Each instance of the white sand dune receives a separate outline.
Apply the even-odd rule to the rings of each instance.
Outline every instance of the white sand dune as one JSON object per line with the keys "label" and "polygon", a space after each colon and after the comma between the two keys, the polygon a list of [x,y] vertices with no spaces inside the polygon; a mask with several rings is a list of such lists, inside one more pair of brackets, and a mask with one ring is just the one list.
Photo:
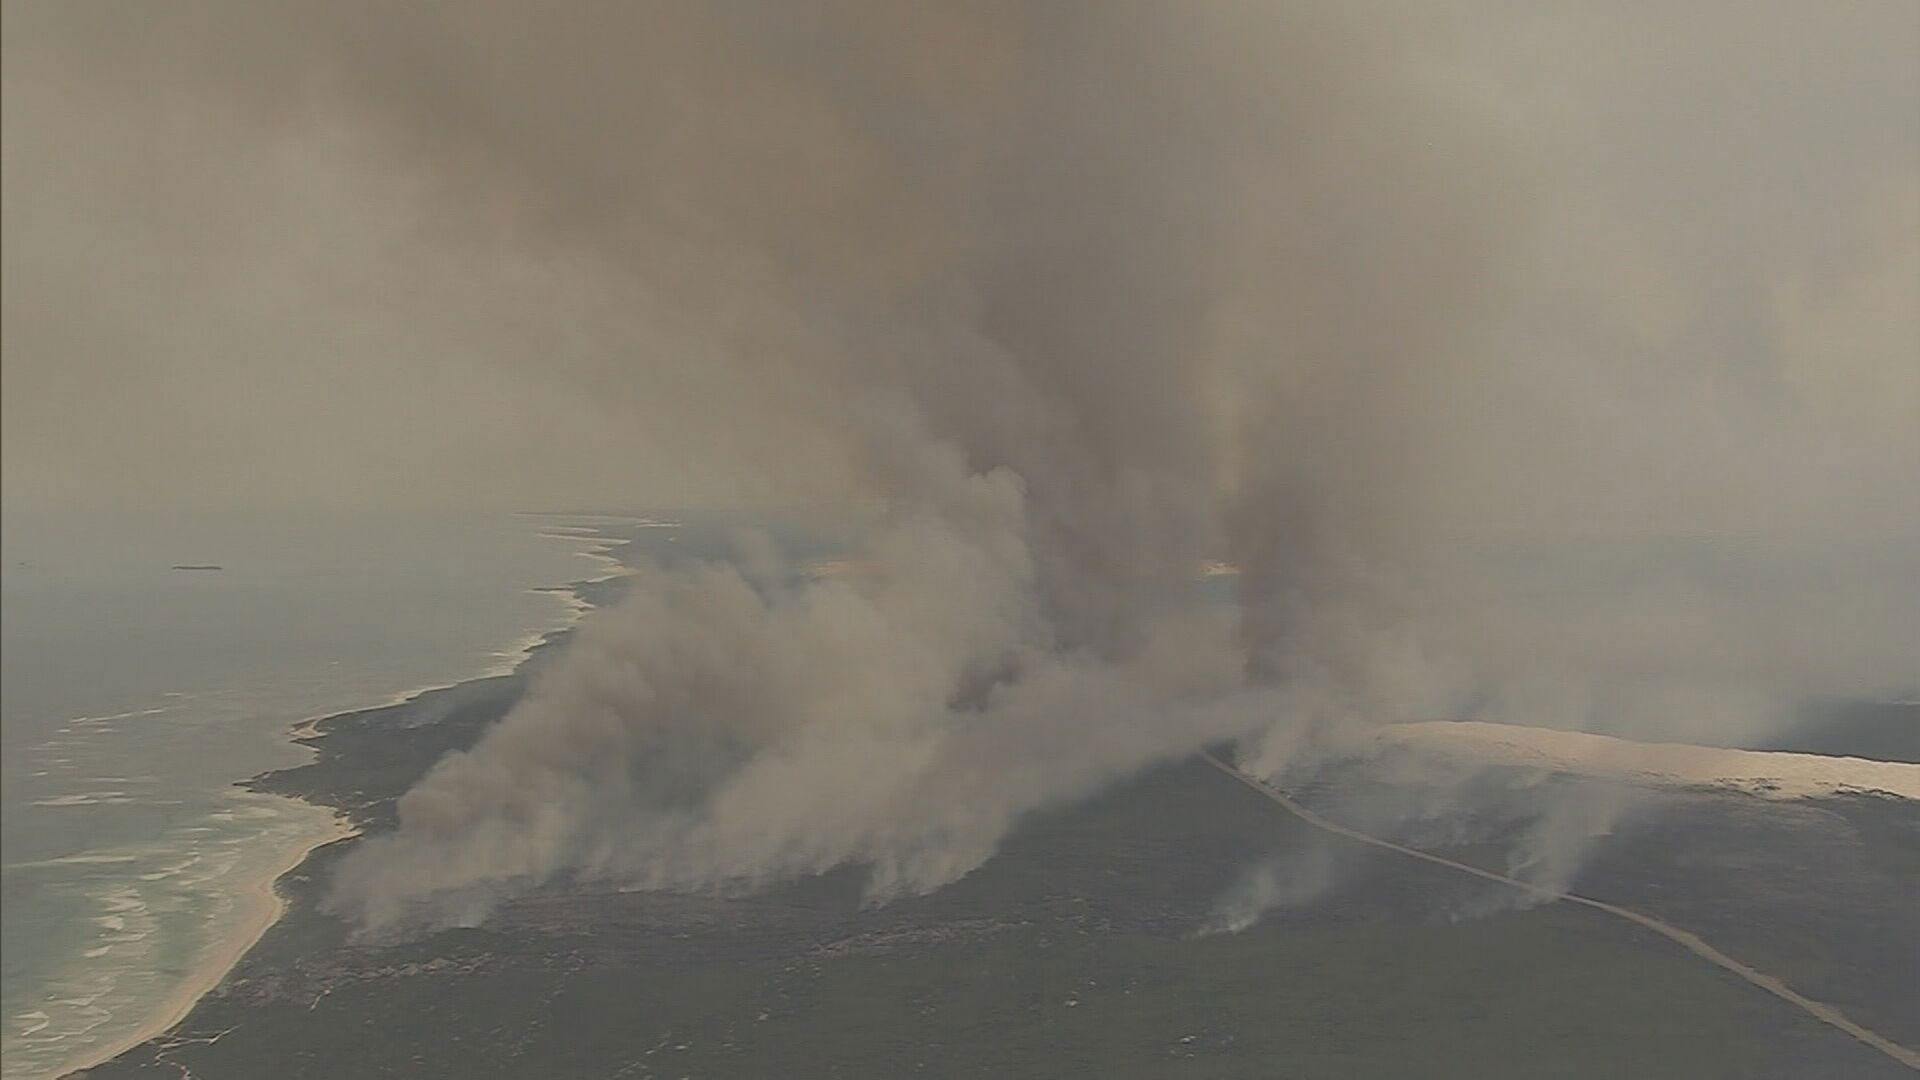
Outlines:
{"label": "white sand dune", "polygon": [[1735,789],[1771,798],[1817,797],[1852,792],[1878,792],[1920,800],[1920,764],[1798,753],[1726,749],[1683,744],[1648,743],[1589,733],[1471,721],[1434,721],[1387,725],[1372,736],[1380,747],[1403,746],[1434,754],[1602,777],[1658,786],[1703,786]]}
{"label": "white sand dune", "polygon": [[[1210,752],[1202,754],[1206,761],[1313,827],[1407,857],[1450,868],[1458,872],[1502,884],[1542,899],[1565,901],[1607,913],[1657,933],[1703,959],[1853,1037],[1910,1068],[1920,1070],[1920,1053],[1850,1020],[1836,1007],[1800,994],[1778,978],[1748,966],[1694,934],[1648,914],[1581,895],[1551,889],[1427,851],[1399,844],[1337,823],[1315,813],[1259,779],[1241,772]],[[1665,746],[1612,739],[1607,741],[1660,750]],[[1540,731],[1550,735],[1576,734],[1531,728],[1517,728],[1523,733]],[[1480,728],[1509,728],[1513,725],[1474,724]],[[1768,757],[1813,757],[1795,754],[1764,754]],[[1440,722],[1439,727],[1457,727],[1462,725]],[[1404,729],[1429,725],[1396,725]],[[1696,751],[1712,748],[1687,747]],[[1503,738],[1496,731],[1490,737]]]}

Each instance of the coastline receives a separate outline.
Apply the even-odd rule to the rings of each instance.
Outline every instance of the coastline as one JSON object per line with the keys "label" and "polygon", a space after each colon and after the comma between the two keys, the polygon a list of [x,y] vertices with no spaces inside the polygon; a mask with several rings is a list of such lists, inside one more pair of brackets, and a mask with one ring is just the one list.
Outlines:
{"label": "coastline", "polygon": [[[242,913],[231,932],[206,947],[189,972],[138,1027],[102,1045],[79,1052],[48,1074],[51,1080],[76,1080],[143,1045],[156,1042],[184,1022],[211,993],[220,987],[289,910],[290,899],[282,893],[279,883],[325,847],[360,836],[364,830],[348,809],[294,793],[260,790],[255,783],[290,769],[280,769],[234,782],[261,794],[329,812],[327,829],[304,836],[283,848],[234,893],[237,909]],[[496,654],[498,662],[477,674],[411,689],[380,703],[344,709],[301,720],[287,728],[287,740],[313,751],[314,762],[323,756],[313,743],[324,738],[328,722],[413,705],[429,696],[520,673],[541,650],[573,629],[596,606],[586,595],[593,587],[627,576],[633,569],[615,553],[629,541],[603,532],[594,537],[545,534],[557,539],[592,540],[596,546],[578,553],[611,565],[606,573],[532,591],[554,594],[567,608],[553,626],[524,635]]]}
{"label": "coastline", "polygon": [[350,708],[300,721],[290,729],[290,738],[295,742],[316,736],[320,724],[335,717],[372,709],[404,706],[427,694],[452,689],[476,680],[513,675],[556,633],[572,628],[596,606],[582,595],[588,589],[628,576],[634,570],[614,553],[628,541],[600,534],[596,537],[541,533],[544,538],[571,540],[593,540],[598,546],[577,554],[609,563],[612,568],[599,576],[576,579],[561,585],[534,587],[527,592],[556,597],[566,608],[557,625],[523,634],[510,645],[493,653],[496,663],[477,673],[448,681],[422,685],[400,692],[372,705]]}
{"label": "coastline", "polygon": [[[550,533],[538,534],[544,538],[578,541],[591,541],[598,546],[577,553],[607,563],[611,568],[598,576],[576,579],[561,585],[536,587],[527,591],[537,594],[553,596],[567,608],[556,625],[524,634],[509,646],[495,652],[496,663],[479,673],[441,683],[422,685],[395,695],[368,708],[387,708],[405,705],[426,694],[451,689],[475,680],[512,675],[556,633],[572,628],[596,606],[583,595],[587,590],[627,576],[635,571],[615,553],[629,541],[601,533],[594,536]],[[342,712],[307,719],[293,727],[294,739],[312,737],[320,723]],[[363,711],[356,707],[343,712]]]}
{"label": "coastline", "polygon": [[[85,1073],[140,1045],[161,1036],[185,1020],[202,998],[216,988],[283,915],[289,904],[277,887],[280,879],[306,861],[319,848],[358,835],[360,831],[335,810],[327,832],[310,836],[284,850],[236,893],[242,915],[236,927],[224,938],[209,944],[191,971],[138,1028],[111,1042],[92,1049],[57,1067],[55,1078]],[[281,796],[306,803],[292,796]]]}
{"label": "coastline", "polygon": [[[1118,990],[1126,974],[1178,954],[1202,995],[1220,983],[1222,965],[1239,962],[1238,977],[1264,980],[1302,945],[1335,950],[1381,933],[1378,949],[1454,962],[1413,965],[1432,974],[1431,990],[1472,1003],[1492,1061],[1510,1061],[1515,1030],[1551,1046],[1560,1001],[1585,997],[1556,973],[1613,957],[1619,944],[1685,980],[1660,1010],[1709,1020],[1652,1031],[1692,1055],[1713,1056],[1736,1035],[1759,1035],[1748,1062],[1806,1057],[1804,1075],[1841,1075],[1873,1050],[1792,1016],[1775,1026],[1734,1025],[1751,1012],[1747,994],[1624,925],[1598,936],[1563,909],[1523,916],[1513,964],[1530,986],[1472,976],[1472,958],[1514,942],[1487,921],[1431,917],[1454,910],[1450,899],[1432,897],[1419,867],[1362,875],[1371,899],[1356,920],[1345,902],[1219,947],[1178,944],[1217,907],[1218,888],[1272,851],[1267,810],[1227,811],[1244,801],[1199,762],[1179,762],[1033,825],[961,888],[878,910],[862,903],[857,875],[833,875],[763,899],[566,889],[501,908],[497,922],[369,941],[325,905],[333,872],[361,841],[319,846],[278,882],[267,929],[180,1023],[86,1073],[84,1080],[141,1080],[179,1076],[415,1076],[453,1080],[496,1074],[597,1077],[631,1064],[673,1066],[672,1075],[732,1075],[799,1059],[801,1072],[847,1067],[843,1049],[870,1027],[871,971],[916,973],[904,987],[950,985],[954,962],[982,953],[1053,965],[1060,944],[1106,967],[1099,984]],[[368,839],[397,827],[396,803],[443,754],[469,748],[570,650],[561,630],[511,677],[473,680],[398,705],[302,724],[314,763],[263,774],[249,788],[338,809]],[[1032,1056],[1059,1046],[1060,1023],[1130,1003],[1087,984],[1043,1016],[1005,1010]],[[1866,989],[1851,993],[1810,977],[1803,989],[1881,1031],[1898,1027],[1878,986],[1894,978],[1869,944]],[[975,994],[949,995],[925,1009],[910,991],[899,1022],[940,1024],[928,1033],[963,1046],[979,1021],[962,1011]],[[923,1041],[907,1040],[872,1057],[873,1072],[910,1072]],[[1004,973],[992,1000],[1016,1002],[1036,977],[1031,966]],[[1761,949],[1753,959],[1802,987],[1794,952]],[[1286,1000],[1319,1001],[1321,982],[1306,975],[1289,984]],[[1854,908],[1821,908],[1848,949]],[[1311,1021],[1369,1031],[1373,1018],[1341,1012]],[[1150,1013],[1181,1009],[1193,996],[1174,983]],[[821,1020],[792,999],[852,1003]],[[1272,1026],[1265,1007],[1248,1010],[1245,1040]],[[1688,880],[1702,898],[1717,897],[1710,866]],[[1899,825],[1880,800],[1844,806]],[[1370,981],[1387,1000],[1401,989],[1392,970]],[[1266,941],[1288,951],[1245,958],[1244,941]],[[1284,1031],[1249,1059],[1292,1051]],[[964,1071],[1005,1070],[1005,1056],[987,1056]],[[1542,1024],[1503,1010],[1537,1001]],[[1176,1016],[1164,1042],[1196,1029]],[[1139,1061],[1123,1050],[1110,1065],[1122,1073]],[[1417,1046],[1395,1072],[1419,1071]],[[583,590],[603,608],[617,592]],[[1114,1014],[1132,1028],[1145,1010]],[[1722,826],[1705,812],[1685,822]]]}

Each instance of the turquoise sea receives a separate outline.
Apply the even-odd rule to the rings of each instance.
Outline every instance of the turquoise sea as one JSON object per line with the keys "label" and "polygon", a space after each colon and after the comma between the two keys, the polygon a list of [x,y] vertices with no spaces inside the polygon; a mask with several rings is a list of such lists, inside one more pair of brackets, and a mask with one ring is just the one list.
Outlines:
{"label": "turquoise sea", "polygon": [[2,517],[0,602],[0,1072],[9,1080],[49,1076],[87,1061],[149,1024],[233,951],[264,886],[293,853],[339,830],[329,812],[291,800],[245,792],[234,782],[305,758],[288,734],[301,721],[383,702],[511,666],[541,634],[571,621],[577,609],[564,584],[613,572],[585,519],[499,513],[360,516],[41,515],[9,507]]}

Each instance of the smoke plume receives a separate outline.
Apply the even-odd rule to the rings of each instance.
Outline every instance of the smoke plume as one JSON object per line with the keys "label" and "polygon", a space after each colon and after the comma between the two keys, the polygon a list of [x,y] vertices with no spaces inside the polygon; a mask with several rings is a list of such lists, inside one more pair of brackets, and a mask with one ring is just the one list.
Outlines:
{"label": "smoke plume", "polygon": [[[564,879],[676,888],[740,888],[849,863],[869,866],[874,897],[939,887],[982,863],[1021,816],[1212,743],[1235,740],[1250,768],[1274,776],[1356,724],[1462,715],[1675,738],[1764,728],[1807,695],[1910,692],[1920,676],[1920,537],[1920,370],[1912,363],[1917,145],[1874,95],[1920,96],[1892,45],[1904,8],[1863,4],[1827,22],[1792,4],[1691,7],[1657,38],[1686,56],[1644,55],[1645,28],[1604,4],[1552,18],[1490,6],[1351,12],[1336,4],[994,3],[848,3],[331,5],[9,6],[7,201],[45,207],[7,257],[9,358],[148,343],[156,362],[195,371],[264,342],[308,383],[338,355],[458,357],[470,394],[416,487],[471,489],[492,445],[508,491],[613,501],[842,501],[884,507],[848,574],[809,576],[766,549],[730,564],[646,568],[475,748],[442,761],[400,804],[400,829],[364,842],[341,869],[334,902],[376,926],[473,920],[501,896]],[[73,319],[86,245],[20,292],[14,259],[94,227],[98,206],[122,207],[142,250],[187,251],[178,279],[125,287],[104,322]],[[387,483],[383,457],[340,451],[316,477],[330,491]],[[1767,113],[1781,70],[1830,73]],[[1786,158],[1761,113],[1821,146]],[[170,173],[102,166],[125,161],[232,161]],[[1209,562],[1234,567],[1230,601],[1198,584]],[[56,383],[29,366],[6,399]],[[205,320],[178,320],[175,293],[201,298]],[[1590,66],[1613,49],[1633,78]]]}

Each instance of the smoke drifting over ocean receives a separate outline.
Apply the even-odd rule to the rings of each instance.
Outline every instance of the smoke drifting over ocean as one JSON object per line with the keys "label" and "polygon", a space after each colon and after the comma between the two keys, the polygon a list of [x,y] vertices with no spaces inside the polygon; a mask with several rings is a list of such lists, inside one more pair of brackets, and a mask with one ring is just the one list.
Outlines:
{"label": "smoke drifting over ocean", "polygon": [[[871,866],[875,896],[930,889],[963,875],[1026,815],[1153,764],[1232,739],[1267,775],[1353,725],[1463,714],[1675,738],[1765,727],[1801,697],[1910,690],[1920,681],[1920,372],[1904,349],[1916,332],[1916,137],[1893,132],[1920,79],[1881,43],[1910,21],[1900,4],[1822,18],[1791,4],[1679,16],[1620,106],[1618,74],[1582,70],[1589,44],[1638,40],[1607,5],[1563,13],[1432,7],[1346,13],[1339,4],[522,5],[9,10],[9,232],[17,189],[48,196],[60,172],[26,159],[77,113],[82,147],[119,146],[127,86],[173,93],[172,146],[303,179],[293,196],[237,184],[225,201],[255,215],[254,236],[304,238],[298,256],[221,247],[217,228],[189,267],[288,266],[299,300],[241,296],[217,312],[236,340],[354,326],[339,347],[472,358],[494,432],[536,455],[571,429],[590,464],[534,467],[517,491],[622,491],[619,502],[683,501],[688,476],[741,498],[851,500],[884,506],[858,574],[806,577],[764,551],[734,564],[644,571],[620,608],[594,617],[522,704],[472,751],[444,760],[402,803],[397,833],[370,839],[345,863],[335,901],[375,926],[476,918],[501,895],[566,878],[677,888],[748,886],[847,863]],[[208,208],[230,175],[104,179],[76,166],[95,202],[139,207],[162,237]],[[1710,130],[1783,54],[1826,72],[1802,113]],[[1237,566],[1236,598],[1210,601],[1194,583],[1209,559]],[[1489,40],[1569,61],[1551,80],[1495,56]],[[71,344],[64,323],[26,313],[22,350]],[[205,327],[172,323],[154,350],[203,357]],[[8,287],[9,327],[17,310],[61,310]],[[304,207],[333,216],[324,243],[300,223]],[[1781,164],[1780,138],[1820,144]]]}

